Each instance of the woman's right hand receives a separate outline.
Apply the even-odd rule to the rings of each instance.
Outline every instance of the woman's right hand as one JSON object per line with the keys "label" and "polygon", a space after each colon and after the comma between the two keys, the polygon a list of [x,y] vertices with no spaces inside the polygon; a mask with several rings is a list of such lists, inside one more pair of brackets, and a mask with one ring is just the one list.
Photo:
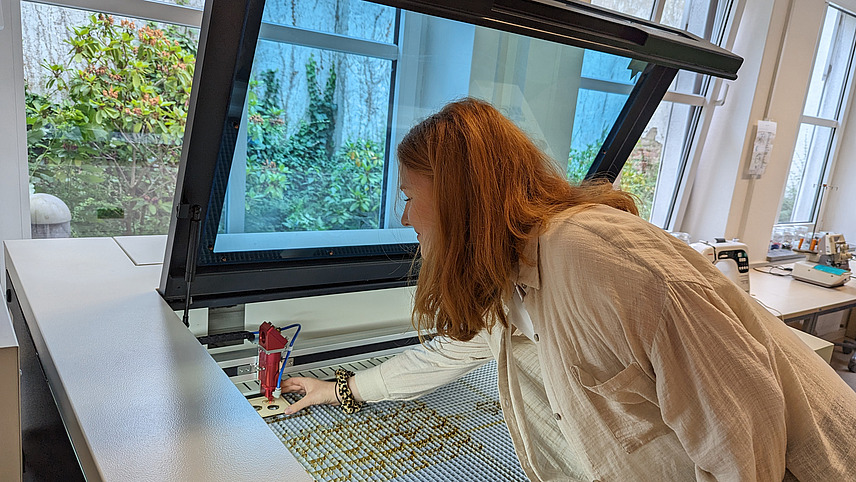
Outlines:
{"label": "woman's right hand", "polygon": [[293,414],[309,406],[323,404],[339,405],[339,403],[336,397],[336,382],[324,381],[313,378],[301,377],[293,377],[287,379],[282,382],[281,391],[284,393],[299,393],[305,395],[300,400],[286,407],[284,414]]}

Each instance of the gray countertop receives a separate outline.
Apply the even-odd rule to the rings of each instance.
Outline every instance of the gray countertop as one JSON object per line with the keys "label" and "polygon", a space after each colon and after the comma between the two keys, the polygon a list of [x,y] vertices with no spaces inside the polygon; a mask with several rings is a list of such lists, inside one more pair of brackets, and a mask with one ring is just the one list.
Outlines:
{"label": "gray countertop", "polygon": [[296,481],[312,480],[155,290],[160,278],[161,264],[135,262],[127,251],[155,252],[163,237],[147,237],[150,243],[104,238],[6,241],[6,264],[61,415],[87,480],[262,480],[272,476]]}

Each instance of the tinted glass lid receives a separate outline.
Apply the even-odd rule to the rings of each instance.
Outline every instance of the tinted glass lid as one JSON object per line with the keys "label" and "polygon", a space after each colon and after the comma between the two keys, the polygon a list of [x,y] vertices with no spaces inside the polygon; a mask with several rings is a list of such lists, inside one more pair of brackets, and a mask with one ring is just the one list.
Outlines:
{"label": "tinted glass lid", "polygon": [[602,145],[587,174],[614,179],[679,69],[734,79],[742,59],[692,35],[581,4],[543,1],[452,2],[320,0],[303,7],[298,2],[210,0],[206,5],[178,183],[160,291],[175,307],[182,307],[190,294],[191,306],[211,306],[290,297],[402,286],[414,277],[415,232],[400,222],[402,207],[394,148],[410,127],[449,102],[469,95],[489,101],[519,126],[566,171],[571,167],[570,153],[584,145]]}

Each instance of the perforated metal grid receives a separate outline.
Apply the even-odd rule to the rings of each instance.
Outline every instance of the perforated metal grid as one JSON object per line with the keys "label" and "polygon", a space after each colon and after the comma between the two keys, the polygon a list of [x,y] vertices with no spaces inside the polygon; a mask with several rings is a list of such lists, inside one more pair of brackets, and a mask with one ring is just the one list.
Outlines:
{"label": "perforated metal grid", "polygon": [[344,415],[337,407],[315,406],[291,416],[278,415],[265,420],[310,475],[319,481],[353,481],[376,480],[417,481],[460,481],[464,473],[467,480],[518,481],[527,480],[517,460],[498,400],[495,363],[491,363],[472,372],[461,379],[415,401],[403,402],[383,402],[366,405],[358,414]]}

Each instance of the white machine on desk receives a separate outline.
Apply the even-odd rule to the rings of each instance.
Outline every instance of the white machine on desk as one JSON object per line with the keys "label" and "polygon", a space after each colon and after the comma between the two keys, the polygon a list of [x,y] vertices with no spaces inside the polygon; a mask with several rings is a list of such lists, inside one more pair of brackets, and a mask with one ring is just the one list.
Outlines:
{"label": "white machine on desk", "polygon": [[706,257],[721,271],[734,282],[748,293],[750,289],[748,253],[748,249],[747,245],[735,239],[726,242],[724,238],[715,238],[715,243],[710,243],[706,241],[702,241],[689,245]]}
{"label": "white machine on desk", "polygon": [[714,264],[726,276],[748,293],[749,289],[749,247],[735,239],[728,241],[723,238],[715,238],[713,243],[702,241],[690,244],[695,250],[702,254]]}
{"label": "white machine on desk", "polygon": [[806,255],[806,261],[801,261],[794,263],[791,275],[794,279],[826,287],[834,287],[843,285],[851,279],[851,273],[849,261],[853,256],[847,251],[848,246],[842,234],[830,234],[826,233],[811,241],[808,250],[798,249],[793,250]]}

